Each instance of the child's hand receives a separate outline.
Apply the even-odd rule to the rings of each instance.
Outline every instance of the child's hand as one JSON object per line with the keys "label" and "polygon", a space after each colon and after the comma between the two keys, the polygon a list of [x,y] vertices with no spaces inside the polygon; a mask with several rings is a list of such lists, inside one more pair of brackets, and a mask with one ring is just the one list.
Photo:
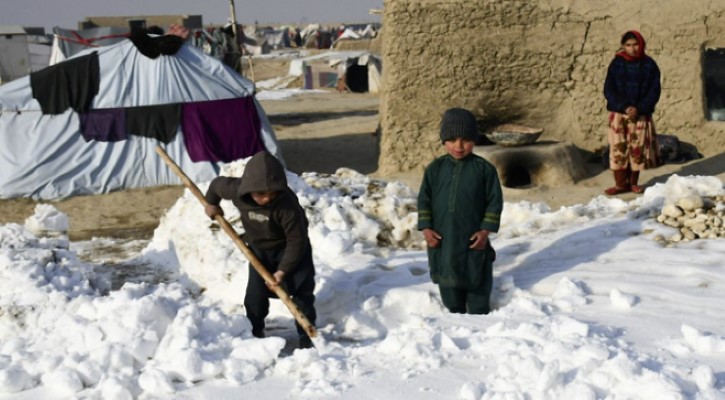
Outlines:
{"label": "child's hand", "polygon": [[479,250],[484,250],[486,246],[488,241],[489,231],[487,230],[481,230],[474,233],[470,238],[470,240],[472,243],[469,247],[470,249]]}
{"label": "child's hand", "polygon": [[271,276],[274,278],[275,282],[271,283],[266,283],[269,288],[271,289],[280,285],[283,281],[285,276],[285,272],[280,270],[278,270]]}
{"label": "child's hand", "polygon": [[435,248],[439,245],[442,238],[438,233],[433,230],[429,228],[427,228],[422,231],[426,242],[429,248]]}
{"label": "child's hand", "polygon": [[209,204],[205,206],[205,213],[212,219],[214,219],[217,215],[224,216],[224,214],[223,209],[219,206]]}

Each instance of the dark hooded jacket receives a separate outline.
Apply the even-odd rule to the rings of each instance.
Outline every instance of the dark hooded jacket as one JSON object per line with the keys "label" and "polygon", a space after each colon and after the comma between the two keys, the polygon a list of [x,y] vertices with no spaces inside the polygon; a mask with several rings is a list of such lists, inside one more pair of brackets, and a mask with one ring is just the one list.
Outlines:
{"label": "dark hooded jacket", "polygon": [[[238,209],[245,232],[244,239],[252,245],[265,250],[277,250],[284,249],[284,254],[277,268],[290,274],[300,262],[309,246],[308,221],[296,195],[287,185],[285,170],[280,161],[265,150],[254,155],[247,164],[241,178],[225,177],[217,177],[212,181],[206,194],[208,204],[219,205],[222,199],[230,200]],[[275,190],[278,194],[271,202],[264,206],[258,205],[251,197],[251,192],[266,192]]]}

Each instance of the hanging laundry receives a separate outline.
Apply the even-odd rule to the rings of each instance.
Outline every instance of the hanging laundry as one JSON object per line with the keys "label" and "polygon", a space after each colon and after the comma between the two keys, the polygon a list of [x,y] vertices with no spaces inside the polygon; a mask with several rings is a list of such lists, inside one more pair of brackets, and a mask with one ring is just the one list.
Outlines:
{"label": "hanging laundry", "polygon": [[179,104],[162,105],[135,107],[126,108],[126,118],[127,132],[132,135],[154,138],[164,143],[169,143],[173,140],[177,133],[180,121],[180,112],[181,108]]}
{"label": "hanging laundry", "polygon": [[186,103],[182,104],[182,115],[181,119],[182,129],[187,151],[192,161],[228,162],[253,155],[265,148],[260,140],[260,122],[253,96],[248,96],[242,98]]}
{"label": "hanging laundry", "polygon": [[123,108],[114,108],[110,109],[93,109],[79,115],[81,134],[88,143],[93,140],[101,142],[114,142],[128,139],[126,127],[126,110]]}
{"label": "hanging laundry", "polygon": [[154,59],[161,55],[174,55],[181,47],[184,43],[184,39],[176,35],[150,36],[147,34],[145,28],[131,31],[130,39],[140,52],[147,57]]}
{"label": "hanging laundry", "polygon": [[30,74],[30,81],[33,98],[37,99],[43,113],[55,115],[64,113],[69,107],[80,113],[85,112],[90,108],[92,100],[99,91],[100,71],[98,53],[94,51],[86,56],[72,58]]}

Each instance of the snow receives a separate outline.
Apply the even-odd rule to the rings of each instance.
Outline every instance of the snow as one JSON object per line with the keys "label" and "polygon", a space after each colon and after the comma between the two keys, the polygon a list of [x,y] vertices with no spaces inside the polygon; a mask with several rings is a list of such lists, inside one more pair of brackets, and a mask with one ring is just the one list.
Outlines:
{"label": "snow", "polygon": [[294,77],[284,77],[282,78],[276,78],[264,81],[257,82],[256,85],[260,92],[256,94],[256,98],[261,101],[282,100],[304,94],[315,93],[330,93],[328,91],[317,89],[285,88],[291,78],[296,78]]}
{"label": "snow", "polygon": [[[111,238],[73,243],[63,234],[73,222],[50,205],[39,206],[25,225],[0,225],[0,399],[237,399],[320,398],[371,399],[725,399],[725,334],[721,317],[725,304],[725,239],[701,239],[676,243],[655,240],[655,236],[671,237],[675,230],[654,220],[664,207],[680,199],[724,194],[723,183],[715,177],[676,175],[630,202],[598,196],[588,203],[552,210],[544,203],[505,203],[500,233],[492,239],[497,252],[492,314],[484,316],[451,314],[442,306],[436,286],[430,282],[422,237],[416,229],[415,191],[401,183],[374,180],[346,168],[333,175],[288,173],[288,181],[307,211],[317,273],[316,306],[318,312],[316,348],[296,351],[293,320],[281,302],[273,300],[266,339],[254,338],[242,306],[248,263],[229,237],[205,216],[197,200],[188,191],[167,212],[150,242],[129,247],[127,259],[85,261],[93,246],[113,244]],[[114,285],[111,269],[135,267],[142,269],[142,277]],[[226,216],[240,232],[236,208],[223,201]],[[243,161],[227,165],[222,174],[239,176],[245,166]]]}

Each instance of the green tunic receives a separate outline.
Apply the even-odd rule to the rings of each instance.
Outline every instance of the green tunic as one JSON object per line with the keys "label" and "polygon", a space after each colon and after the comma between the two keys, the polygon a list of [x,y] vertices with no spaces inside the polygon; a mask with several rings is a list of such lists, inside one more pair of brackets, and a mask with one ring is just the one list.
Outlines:
{"label": "green tunic", "polygon": [[503,196],[495,167],[478,155],[472,154],[461,161],[448,155],[442,156],[433,161],[426,169],[418,197],[418,229],[431,228],[443,237],[439,247],[428,249],[430,272],[433,282],[441,286],[465,289],[473,289],[483,284],[492,273],[492,262],[495,254],[489,244],[485,250],[470,250],[470,237],[479,230],[498,231],[503,204]]}

